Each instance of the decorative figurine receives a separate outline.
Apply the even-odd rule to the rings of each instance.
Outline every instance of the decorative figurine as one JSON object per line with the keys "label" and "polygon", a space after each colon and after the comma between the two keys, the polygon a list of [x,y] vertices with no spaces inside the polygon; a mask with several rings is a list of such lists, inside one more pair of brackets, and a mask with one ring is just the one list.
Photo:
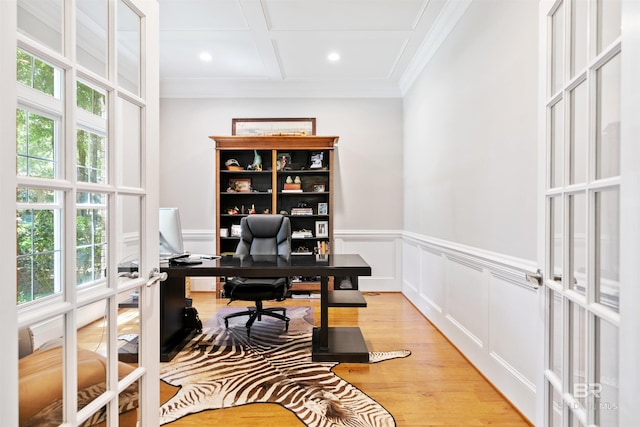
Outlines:
{"label": "decorative figurine", "polygon": [[299,184],[301,183],[301,180],[299,176],[296,176],[294,180],[294,183]]}
{"label": "decorative figurine", "polygon": [[258,154],[257,150],[254,150],[254,159],[252,164],[247,167],[247,169],[252,170],[258,171],[262,171],[262,157]]}
{"label": "decorative figurine", "polygon": [[286,181],[284,181],[288,184],[289,184],[293,183],[293,181],[291,177],[292,176],[287,176]]}

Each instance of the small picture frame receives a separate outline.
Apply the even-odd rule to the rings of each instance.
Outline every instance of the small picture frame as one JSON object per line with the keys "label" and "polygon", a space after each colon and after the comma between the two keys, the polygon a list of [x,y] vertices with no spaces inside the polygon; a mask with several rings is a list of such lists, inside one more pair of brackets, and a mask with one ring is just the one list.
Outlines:
{"label": "small picture frame", "polygon": [[328,221],[316,221],[315,224],[315,230],[316,238],[324,238],[329,237],[329,231],[328,227],[329,227]]}
{"label": "small picture frame", "polygon": [[231,236],[234,237],[240,237],[241,235],[241,225],[239,224],[233,224],[231,227]]}
{"label": "small picture frame", "polygon": [[226,228],[220,228],[219,234],[221,238],[225,238],[228,237],[228,231],[230,231]]}
{"label": "small picture frame", "polygon": [[251,190],[251,179],[234,179],[229,181],[229,191],[232,192],[250,192]]}
{"label": "small picture frame", "polygon": [[312,186],[312,191],[315,192],[324,192],[325,190],[325,184],[323,183],[314,183]]}
{"label": "small picture frame", "polygon": [[327,215],[328,213],[328,203],[324,202],[320,202],[319,204],[318,202],[318,211],[317,209],[318,215]]}

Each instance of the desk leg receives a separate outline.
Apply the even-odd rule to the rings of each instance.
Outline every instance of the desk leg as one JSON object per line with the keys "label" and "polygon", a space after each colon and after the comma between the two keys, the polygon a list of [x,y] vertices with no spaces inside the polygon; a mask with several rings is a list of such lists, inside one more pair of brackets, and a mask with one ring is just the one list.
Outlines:
{"label": "desk leg", "polygon": [[328,313],[328,276],[321,276],[321,299],[320,310],[321,318],[319,336],[319,351],[329,351],[329,336]]}

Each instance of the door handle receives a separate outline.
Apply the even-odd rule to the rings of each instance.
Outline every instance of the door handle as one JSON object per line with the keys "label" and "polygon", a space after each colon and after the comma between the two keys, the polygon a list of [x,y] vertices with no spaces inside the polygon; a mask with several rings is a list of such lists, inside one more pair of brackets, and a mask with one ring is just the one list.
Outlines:
{"label": "door handle", "polygon": [[534,273],[526,273],[525,276],[527,281],[529,282],[537,289],[541,287],[544,279],[542,270],[540,269],[536,269],[538,270]]}
{"label": "door handle", "polygon": [[164,281],[167,279],[168,275],[166,272],[160,272],[158,268],[153,268],[150,272],[149,274],[149,278],[146,284],[147,288],[159,282]]}

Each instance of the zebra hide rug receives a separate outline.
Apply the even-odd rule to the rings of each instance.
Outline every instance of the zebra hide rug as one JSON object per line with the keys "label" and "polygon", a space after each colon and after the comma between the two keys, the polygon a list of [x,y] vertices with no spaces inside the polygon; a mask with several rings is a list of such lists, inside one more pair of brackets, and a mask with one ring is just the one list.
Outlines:
{"label": "zebra hide rug", "polygon": [[[247,338],[244,317],[230,319],[228,330],[224,326],[224,316],[243,308],[225,307],[206,323],[202,334],[197,335],[173,360],[161,365],[161,379],[171,385],[180,387],[177,393],[160,407],[160,424],[166,424],[193,413],[254,403],[277,403],[295,414],[305,425],[322,427],[327,426],[372,427],[395,426],[395,421],[390,413],[364,393],[331,371],[338,362],[312,362],[311,357],[311,342],[313,323],[313,309],[309,307],[287,307],[287,315],[291,319],[288,333],[284,329],[282,321],[265,316],[251,327],[251,340]],[[370,363],[410,355],[408,350],[391,352],[376,352],[370,354]]]}

